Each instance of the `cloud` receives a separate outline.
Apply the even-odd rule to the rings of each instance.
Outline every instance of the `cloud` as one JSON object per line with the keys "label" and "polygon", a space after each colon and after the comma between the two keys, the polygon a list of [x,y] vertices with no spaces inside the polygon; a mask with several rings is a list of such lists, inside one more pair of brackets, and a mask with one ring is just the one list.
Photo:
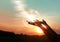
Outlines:
{"label": "cloud", "polygon": [[24,10],[25,6],[26,6],[23,2],[25,1],[23,0],[12,0],[12,1],[15,5],[15,7],[14,7],[17,11]]}
{"label": "cloud", "polygon": [[26,14],[32,14],[39,15],[39,12],[35,10],[31,9],[27,9],[26,4],[23,2],[26,0],[12,0],[12,1],[15,5],[14,9],[17,11],[16,15],[20,16]]}
{"label": "cloud", "polygon": [[[39,12],[35,10],[31,9],[27,9],[26,6],[26,4],[24,4],[24,0],[13,0],[11,1],[15,4],[14,9],[15,13],[13,12],[7,11],[5,10],[1,12],[0,17],[0,23],[1,25],[0,26],[5,26],[2,28],[0,28],[0,30],[8,31],[20,34],[20,33],[29,34],[31,33],[34,34],[35,33],[35,29],[34,28],[36,27],[31,26],[26,23],[26,19],[27,20],[31,18],[33,17],[31,16],[30,18],[30,15],[33,15],[34,17],[33,18],[38,17],[39,16]],[[34,30],[32,31],[29,30]],[[2,16],[2,14],[3,14],[3,15]],[[28,17],[29,17],[29,18],[28,19]],[[28,32],[29,32],[30,33],[28,33]]]}

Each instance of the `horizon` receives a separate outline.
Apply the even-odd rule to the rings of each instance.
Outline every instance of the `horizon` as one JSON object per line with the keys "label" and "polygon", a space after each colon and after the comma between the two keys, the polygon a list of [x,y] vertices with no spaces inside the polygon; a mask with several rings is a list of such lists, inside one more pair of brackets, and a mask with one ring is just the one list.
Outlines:
{"label": "horizon", "polygon": [[27,24],[26,20],[29,20],[27,18],[29,17],[25,17],[27,13],[28,14],[31,15],[31,14],[35,16],[38,20],[40,20],[44,19],[48,24],[56,33],[60,34],[60,22],[59,24],[60,20],[60,0],[17,0],[19,1],[15,0],[0,0],[0,10],[1,8],[0,13],[0,26],[4,27],[6,28],[0,28],[0,30],[8,31],[16,33],[20,33],[18,34],[22,33],[26,34],[24,33],[28,34],[32,34],[35,35],[36,34],[40,35],[41,33],[40,34],[36,31],[37,30],[35,29],[40,30],[38,29],[37,28],[39,27],[32,26],[28,24]]}

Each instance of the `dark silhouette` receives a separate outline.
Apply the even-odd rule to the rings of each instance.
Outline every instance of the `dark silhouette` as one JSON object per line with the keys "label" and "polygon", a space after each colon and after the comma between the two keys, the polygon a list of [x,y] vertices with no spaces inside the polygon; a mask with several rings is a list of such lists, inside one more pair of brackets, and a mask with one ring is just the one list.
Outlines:
{"label": "dark silhouette", "polygon": [[[34,25],[40,27],[43,31],[45,34],[50,39],[51,42],[60,42],[60,40],[58,34],[55,31],[51,29],[51,27],[46,23],[46,21],[44,20],[43,21],[39,21],[39,20],[36,21],[35,22],[28,22],[29,24]],[[43,27],[46,26],[46,27]],[[44,24],[42,25],[42,24]],[[45,25],[43,26],[43,25]]]}
{"label": "dark silhouette", "polygon": [[[34,22],[27,22],[30,24],[38,26],[42,29],[45,34],[45,35],[40,36],[38,35],[31,35],[19,34],[14,34],[13,32],[9,32],[3,31],[0,30],[0,42],[60,42],[60,33],[59,35],[54,31],[53,31],[49,25],[43,20],[42,22],[37,20],[37,21],[33,23]],[[46,26],[46,28],[41,25],[42,24]],[[0,28],[4,28],[5,27],[1,27],[0,25]]]}
{"label": "dark silhouette", "polygon": [[22,34],[18,35],[20,34],[15,34],[11,32],[1,31],[0,32],[0,42],[50,42],[48,38],[45,36],[32,35],[28,36],[30,35],[24,35]]}

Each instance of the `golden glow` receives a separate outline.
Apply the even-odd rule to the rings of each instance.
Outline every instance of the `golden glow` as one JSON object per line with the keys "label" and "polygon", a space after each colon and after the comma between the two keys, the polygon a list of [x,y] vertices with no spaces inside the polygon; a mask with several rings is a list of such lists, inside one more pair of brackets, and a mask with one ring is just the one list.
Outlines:
{"label": "golden glow", "polygon": [[45,33],[42,31],[43,30],[38,27],[37,26],[35,30],[39,35],[43,35]]}

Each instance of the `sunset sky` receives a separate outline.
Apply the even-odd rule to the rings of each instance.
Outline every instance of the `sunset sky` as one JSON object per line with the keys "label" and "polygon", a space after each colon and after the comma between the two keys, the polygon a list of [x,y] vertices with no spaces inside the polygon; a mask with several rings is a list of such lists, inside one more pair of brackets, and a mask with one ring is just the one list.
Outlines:
{"label": "sunset sky", "polygon": [[[26,13],[27,14],[31,14],[37,16],[35,17],[41,20],[44,19],[52,28],[54,30],[58,33],[60,33],[60,0],[0,0],[0,26],[1,26],[0,30],[8,31],[18,33],[31,34],[40,34],[38,33],[37,32],[38,28],[37,30],[38,27],[32,26],[28,24],[27,25],[26,19],[28,18],[25,18]],[[42,31],[41,30],[41,32],[42,32]]]}

